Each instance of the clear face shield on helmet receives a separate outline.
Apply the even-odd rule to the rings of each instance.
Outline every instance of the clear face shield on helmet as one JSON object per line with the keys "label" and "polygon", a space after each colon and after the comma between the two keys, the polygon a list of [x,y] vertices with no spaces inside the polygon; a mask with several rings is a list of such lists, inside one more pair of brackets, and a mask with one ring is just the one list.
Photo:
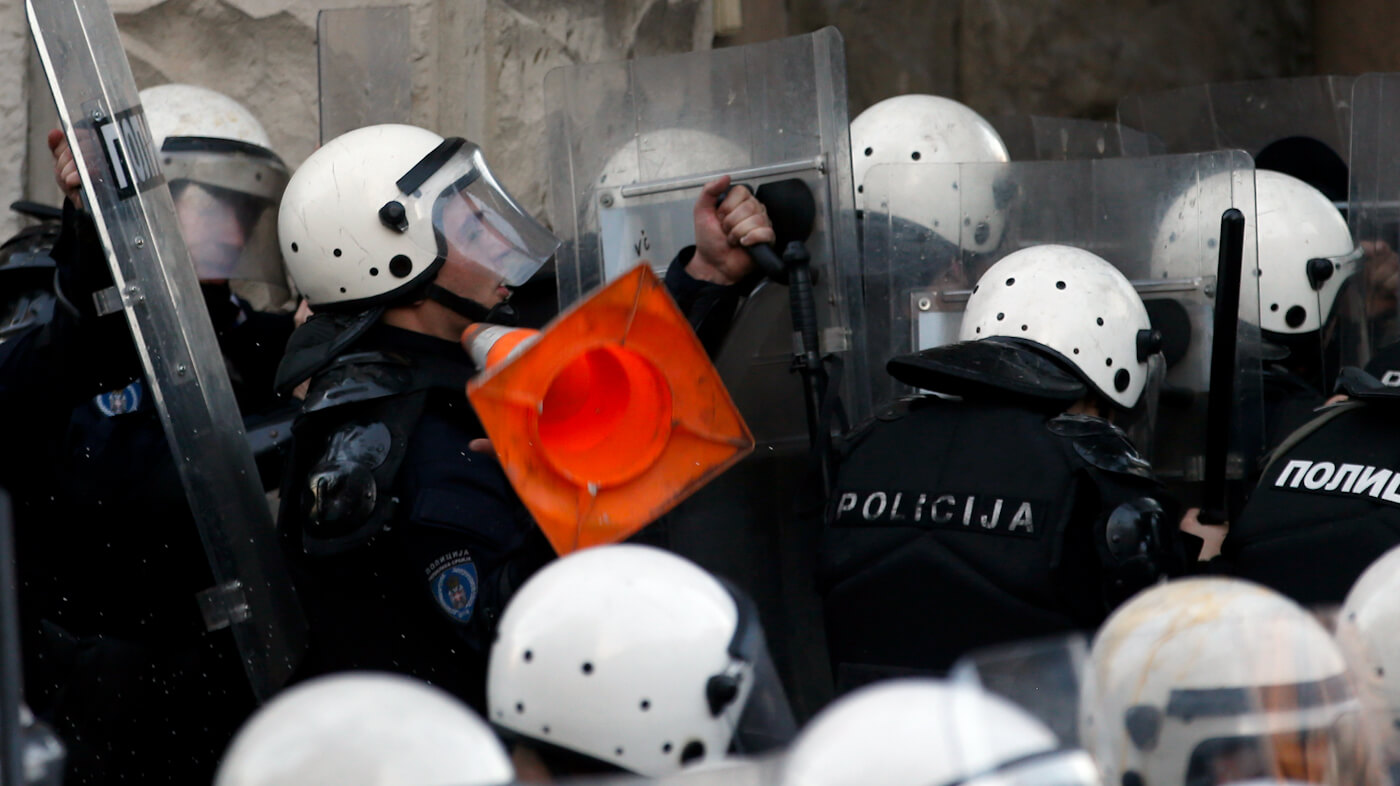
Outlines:
{"label": "clear face shield on helmet", "polygon": [[[956,685],[994,695],[1010,702],[1041,723],[1053,736],[1055,744],[1002,762],[995,768],[960,782],[965,786],[1101,786],[1099,772],[1090,755],[1078,747],[1078,719],[1082,677],[1086,668],[1088,647],[1083,636],[1076,634],[1015,643],[974,651],[960,658],[953,666],[948,678]],[[995,739],[997,732],[976,726],[975,715],[958,727],[981,730],[977,733],[969,732],[959,745],[973,756],[990,739],[1000,746],[1005,740]]]}
{"label": "clear face shield on helmet", "polygon": [[1329,257],[1315,257],[1308,260],[1305,268],[1309,285],[1316,298],[1313,306],[1320,322],[1316,344],[1320,353],[1318,374],[1323,393],[1331,393],[1342,366],[1355,365],[1373,353],[1368,332],[1368,298],[1372,275],[1387,275],[1388,271],[1367,269],[1374,263],[1360,244],[1347,253]]}
{"label": "clear face shield on helmet", "polygon": [[[561,242],[517,204],[491,173],[479,147],[461,138],[446,139],[397,182],[403,200],[386,204],[379,215],[386,225],[408,232],[417,243],[435,243],[423,251],[456,266],[469,280],[466,286],[473,291],[460,293],[488,306],[505,295],[498,289],[524,284],[556,251]],[[433,237],[409,231],[409,227],[431,222]]]}
{"label": "clear face shield on helmet", "polygon": [[1112,619],[1099,635],[1094,670],[1087,679],[1081,730],[1085,745],[1099,761],[1106,780],[1188,786],[1212,786],[1253,781],[1369,786],[1383,783],[1374,743],[1341,654],[1329,635],[1305,612],[1279,613],[1268,608],[1240,606],[1225,612],[1210,608],[1208,597],[1191,608],[1151,609],[1136,630],[1126,632]]}
{"label": "clear face shield on helmet", "polygon": [[[706,687],[706,695],[715,714],[723,711],[723,705],[716,701],[729,693],[728,680],[733,679],[741,698],[747,689],[747,695],[732,734],[731,752],[748,757],[785,748],[797,736],[798,725],[770,653],[755,603],[741,590],[726,580],[720,579],[737,604],[738,618],[734,635],[727,647],[735,665],[728,673],[710,678]],[[742,685],[746,676],[750,685]]]}
{"label": "clear face shield on helmet", "polygon": [[278,206],[290,175],[285,165],[273,152],[259,146],[230,140],[192,137],[170,137],[160,151],[162,169],[168,181],[182,233],[201,281],[251,282],[274,289],[273,301],[285,300],[288,294],[287,280],[277,239]]}

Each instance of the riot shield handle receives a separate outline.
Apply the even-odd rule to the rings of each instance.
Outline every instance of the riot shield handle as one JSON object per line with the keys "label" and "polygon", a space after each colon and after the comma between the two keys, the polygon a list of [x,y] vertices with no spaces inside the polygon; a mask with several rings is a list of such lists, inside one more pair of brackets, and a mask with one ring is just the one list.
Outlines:
{"label": "riot shield handle", "polygon": [[773,244],[759,244],[749,248],[750,254],[761,271],[768,277],[782,284],[789,284],[789,266],[778,254],[777,249],[782,248],[785,252],[792,242],[804,243],[810,235],[815,221],[816,210],[815,199],[810,187],[800,178],[788,178],[783,180],[766,183],[754,189],[754,195],[765,207],[777,238]]}
{"label": "riot shield handle", "polygon": [[1222,213],[1214,318],[1214,329],[1208,399],[1203,498],[1199,521],[1209,524],[1225,524],[1229,518],[1227,471],[1231,431],[1231,414],[1233,407],[1240,291],[1241,285],[1245,217],[1239,209],[1231,208]]}

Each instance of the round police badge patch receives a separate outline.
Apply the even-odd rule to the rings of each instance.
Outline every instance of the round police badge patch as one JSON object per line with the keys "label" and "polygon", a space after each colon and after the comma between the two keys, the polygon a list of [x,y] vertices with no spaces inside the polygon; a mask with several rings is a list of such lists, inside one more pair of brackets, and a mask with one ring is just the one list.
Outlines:
{"label": "round police badge patch", "polygon": [[467,623],[473,614],[478,592],[478,572],[469,554],[464,550],[457,550],[437,559],[429,566],[429,586],[438,605],[446,614],[459,623]]}
{"label": "round police badge patch", "polygon": [[142,396],[142,382],[138,379],[126,387],[121,389],[100,394],[95,397],[94,402],[105,417],[112,417],[135,411],[140,407]]}

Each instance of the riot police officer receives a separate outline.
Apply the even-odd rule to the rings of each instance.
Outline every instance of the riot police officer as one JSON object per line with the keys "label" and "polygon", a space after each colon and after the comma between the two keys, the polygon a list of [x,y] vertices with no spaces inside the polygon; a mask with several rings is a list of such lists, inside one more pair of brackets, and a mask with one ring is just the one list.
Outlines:
{"label": "riot police officer", "polygon": [[1094,628],[1116,604],[1138,589],[1182,568],[1173,508],[1144,460],[1109,418],[1127,416],[1149,397],[1160,344],[1141,300],[1121,272],[1081,248],[1049,245],[1024,248],[993,264],[972,291],[962,322],[960,342],[893,358],[886,368],[898,382],[938,393],[903,401],[860,430],[849,442],[826,511],[819,572],[831,655],[839,690],[893,674],[942,672],[969,648],[1068,630]]}
{"label": "riot police officer", "polygon": [[[486,660],[498,616],[514,590],[553,554],[492,457],[478,451],[486,435],[463,392],[476,368],[458,340],[473,322],[510,322],[509,289],[529,279],[554,252],[559,242],[509,197],[474,144],[411,126],[389,125],[358,129],[334,139],[309,157],[290,182],[280,211],[279,234],[288,268],[316,314],[293,335],[279,371],[279,385],[286,389],[310,380],[283,489],[279,526],[311,624],[311,652],[302,669],[307,676],[350,668],[405,672],[443,687],[482,709]],[[719,200],[729,183],[723,178],[707,186],[696,207],[696,246],[675,262],[668,279],[693,314],[713,292],[744,276],[748,262],[741,245],[773,239],[764,210],[747,191],[735,188]]]}
{"label": "riot police officer", "polygon": [[1396,435],[1400,389],[1382,382],[1396,365],[1397,346],[1375,356],[1365,370],[1348,366],[1338,378],[1339,395],[1314,418],[1292,432],[1270,456],[1258,484],[1224,541],[1221,560],[1211,563],[1214,569],[1261,583],[1304,604],[1339,604],[1366,567],[1400,542],[1400,476],[1393,472],[1400,464],[1392,435]]}
{"label": "riot police officer", "polygon": [[54,262],[50,253],[59,233],[61,211],[31,203],[15,203],[12,208],[38,219],[40,223],[27,226],[0,246],[0,280],[5,281],[0,299],[0,342],[24,332],[34,325],[46,322],[51,318],[55,301],[53,290]]}
{"label": "riot police officer", "polygon": [[[29,698],[69,744],[69,783],[166,778],[208,781],[223,747],[254,702],[229,631],[207,632],[196,595],[215,583],[132,338],[120,313],[100,314],[93,298],[113,282],[92,218],[80,210],[78,173],[61,131],[49,136],[59,184],[68,193],[62,229],[53,249],[57,302],[52,318],[0,344],[0,390],[9,438],[30,448],[0,458],[0,475],[16,497]],[[231,290],[250,282],[272,303],[287,284],[275,246],[263,246],[287,172],[260,125],[247,110],[225,95],[185,84],[145,90],[143,104],[191,246],[206,305],[245,413],[264,412],[273,405],[272,372],[292,325],[290,315],[259,312]]]}

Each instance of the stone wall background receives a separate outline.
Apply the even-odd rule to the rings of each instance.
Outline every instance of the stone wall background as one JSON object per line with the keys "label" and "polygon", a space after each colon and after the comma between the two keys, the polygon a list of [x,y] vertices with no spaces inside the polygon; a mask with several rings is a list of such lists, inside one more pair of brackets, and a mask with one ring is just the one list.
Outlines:
{"label": "stone wall background", "polygon": [[[293,168],[315,149],[318,139],[316,20],[318,9],[405,5],[410,14],[414,122],[444,133],[466,135],[489,151],[494,170],[526,207],[543,216],[546,186],[542,87],[545,74],[554,66],[708,48],[713,40],[712,0],[267,0],[110,0],[139,89],[168,82],[188,82],[217,89],[244,103],[263,122],[278,153]],[[57,123],[49,92],[33,52],[21,0],[0,0],[0,71],[20,77],[0,80],[0,200],[29,198],[58,203],[43,135]],[[0,238],[18,229],[19,218],[0,214]]]}
{"label": "stone wall background", "polygon": [[[752,42],[836,25],[846,39],[852,114],[889,95],[918,91],[954,96],[988,116],[1016,112],[1110,119],[1122,95],[1207,82],[1308,74],[1400,70],[1400,7],[1391,0],[111,0],[139,87],[181,80],[214,87],[244,102],[263,120],[279,153],[293,166],[313,150],[317,140],[316,11],[321,8],[406,5],[411,15],[414,123],[481,141],[507,185],[531,208],[544,215],[543,77],[553,66]],[[0,0],[0,71],[11,76],[0,80],[0,199],[56,200],[42,137],[55,122],[48,92],[31,51],[22,0]],[[741,7],[744,26],[715,39],[714,3]],[[14,232],[18,220],[0,213],[0,238]]]}

